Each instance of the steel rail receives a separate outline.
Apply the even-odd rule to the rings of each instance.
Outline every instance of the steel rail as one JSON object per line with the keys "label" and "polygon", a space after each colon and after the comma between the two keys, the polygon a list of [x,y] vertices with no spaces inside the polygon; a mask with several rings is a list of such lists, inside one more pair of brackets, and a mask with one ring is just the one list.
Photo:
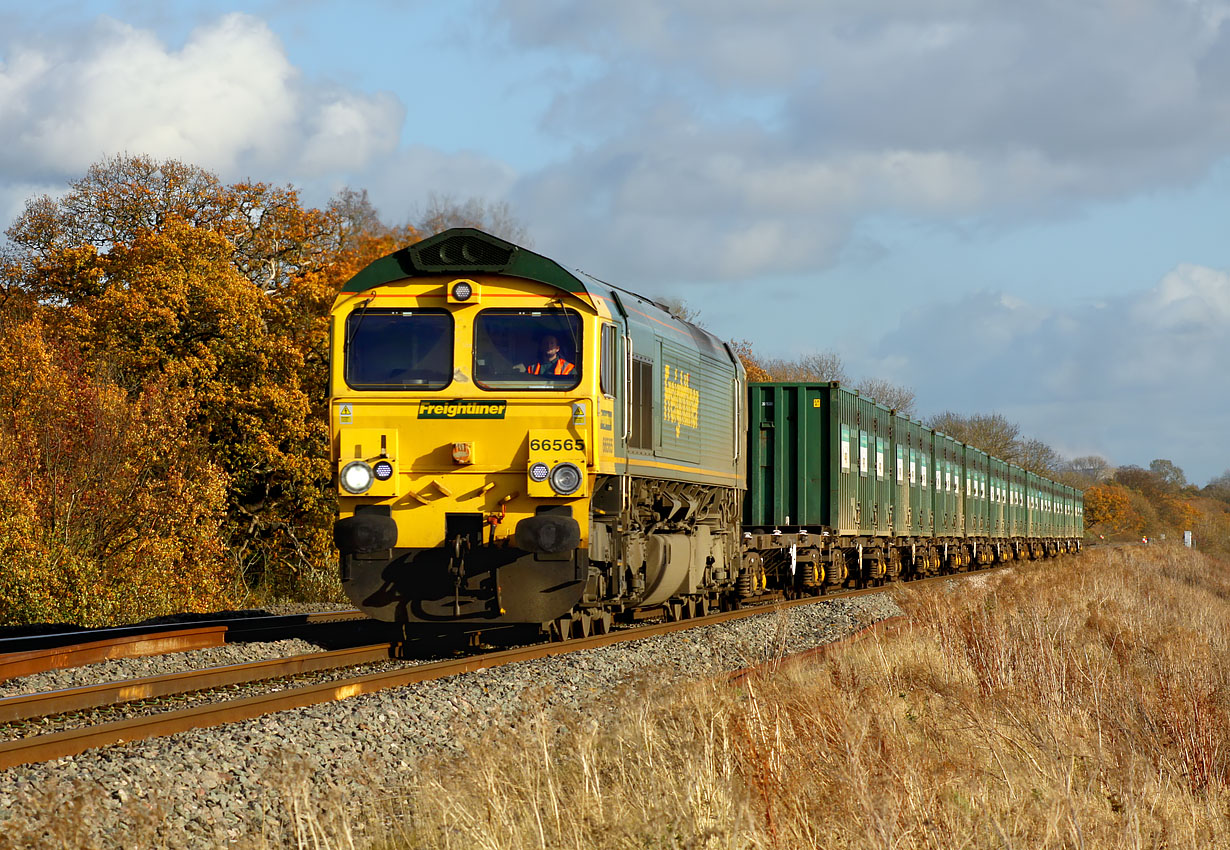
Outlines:
{"label": "steel rail", "polygon": [[26,694],[0,698],[0,723],[13,723],[42,717],[143,700],[261,681],[338,668],[372,663],[389,659],[395,644],[387,643],[232,665],[181,672],[41,693]]}
{"label": "steel rail", "polygon": [[[258,632],[272,627],[335,622],[366,617],[354,608],[331,611],[308,612],[296,614],[272,614],[260,612],[233,613],[223,616],[204,615],[180,622],[145,623],[95,628],[75,628],[69,631],[7,635],[0,634],[0,654],[63,647],[83,642],[108,640],[136,636],[159,634],[181,630],[214,626],[226,626],[237,636],[250,631]],[[20,631],[19,627],[3,627],[0,632]]]}
{"label": "steel rail", "polygon": [[200,628],[181,629],[150,634],[125,636],[47,649],[37,649],[0,654],[0,681],[47,671],[85,665],[120,658],[131,658],[218,647],[225,644],[227,627],[219,625]]}
{"label": "steel rail", "polygon": [[[210,621],[206,625],[196,622],[175,626],[162,625],[157,632],[146,626],[20,637],[0,640],[0,649],[26,645],[34,648],[0,652],[0,682],[27,675],[116,659],[142,657],[218,647],[230,642],[256,639],[273,640],[300,633],[305,629],[319,629],[355,620],[371,622],[358,610],[290,615],[262,615],[258,617]],[[82,639],[86,637],[97,638],[83,642],[61,643],[66,638]]]}
{"label": "steel rail", "polygon": [[[151,716],[112,722],[93,727],[29,737],[0,743],[0,769],[75,755],[91,749],[251,719],[271,713],[315,705],[417,683],[519,662],[544,658],[768,614],[803,605],[886,591],[901,583],[864,588],[821,596],[814,596],[712,614],[679,621],[644,626],[560,642],[539,644],[470,657],[436,662],[311,685],[226,702],[183,709]],[[910,586],[987,574],[1010,567],[1011,563],[984,570],[930,577],[909,582]]]}

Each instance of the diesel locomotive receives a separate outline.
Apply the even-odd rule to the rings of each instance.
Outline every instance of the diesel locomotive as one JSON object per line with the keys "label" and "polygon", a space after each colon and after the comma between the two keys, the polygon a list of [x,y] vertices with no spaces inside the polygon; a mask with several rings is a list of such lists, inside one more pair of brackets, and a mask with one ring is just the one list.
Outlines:
{"label": "diesel locomotive", "polygon": [[474,229],[452,229],[376,260],[343,286],[333,305],[330,327],[330,434],[340,504],[334,531],[344,589],[355,605],[374,618],[409,625],[531,625],[559,639],[605,631],[618,617],[648,608],[678,619],[771,593],[818,593],[829,587],[1074,551],[1081,538],[1080,494],[951,440],[836,384],[751,384],[730,345],[642,296],[569,271],[551,259]]}

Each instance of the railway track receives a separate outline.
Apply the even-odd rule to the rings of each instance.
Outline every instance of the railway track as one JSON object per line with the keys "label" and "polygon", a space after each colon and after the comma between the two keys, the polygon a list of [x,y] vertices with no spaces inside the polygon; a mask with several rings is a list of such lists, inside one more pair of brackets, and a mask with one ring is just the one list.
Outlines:
{"label": "railway track", "polygon": [[[201,704],[44,734],[28,734],[0,743],[0,769],[75,755],[96,748],[255,718],[266,714],[304,707],[484,669],[713,625],[833,599],[885,592],[885,585],[792,600],[784,600],[672,622],[642,625],[599,635],[406,666],[304,684],[285,683],[255,695],[232,699],[205,699]],[[0,724],[28,724],[20,729],[27,732],[38,728],[29,724],[33,718],[82,711],[138,700],[158,700],[203,691],[388,661],[398,644],[386,643],[349,649],[80,688],[0,699]],[[936,576],[909,582],[912,586],[984,575],[1009,567],[1005,565],[975,572]]]}
{"label": "railway track", "polygon": [[288,615],[266,615],[217,618],[170,625],[142,625],[90,630],[61,632],[0,638],[0,681],[52,670],[70,668],[114,659],[144,657],[218,647],[230,642],[271,641],[310,634],[314,637],[328,637],[329,630],[335,630],[347,623],[371,623],[360,611],[348,610]]}

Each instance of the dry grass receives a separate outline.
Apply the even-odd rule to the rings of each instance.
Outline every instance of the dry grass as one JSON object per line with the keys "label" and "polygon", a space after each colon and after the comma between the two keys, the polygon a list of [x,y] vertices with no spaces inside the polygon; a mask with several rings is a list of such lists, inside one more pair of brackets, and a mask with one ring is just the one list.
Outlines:
{"label": "dry grass", "polygon": [[416,792],[402,803],[404,826],[390,848],[850,847],[855,848],[1128,848],[1230,846],[1230,566],[1179,548],[1137,547],[1018,568],[970,591],[902,591],[902,601],[916,623],[912,632],[864,643],[828,662],[800,664],[734,688],[718,682],[622,696],[619,710],[570,726],[546,716],[475,743],[466,759],[429,765]]}

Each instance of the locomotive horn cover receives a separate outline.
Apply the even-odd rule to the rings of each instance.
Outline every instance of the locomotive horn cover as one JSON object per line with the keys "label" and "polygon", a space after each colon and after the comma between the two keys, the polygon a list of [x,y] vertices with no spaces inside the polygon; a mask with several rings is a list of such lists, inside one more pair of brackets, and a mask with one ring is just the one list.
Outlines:
{"label": "locomotive horn cover", "polygon": [[556,554],[575,549],[580,543],[580,531],[579,524],[574,518],[555,515],[541,515],[523,519],[517,523],[515,530],[515,542],[518,547],[524,550],[541,554]]}

